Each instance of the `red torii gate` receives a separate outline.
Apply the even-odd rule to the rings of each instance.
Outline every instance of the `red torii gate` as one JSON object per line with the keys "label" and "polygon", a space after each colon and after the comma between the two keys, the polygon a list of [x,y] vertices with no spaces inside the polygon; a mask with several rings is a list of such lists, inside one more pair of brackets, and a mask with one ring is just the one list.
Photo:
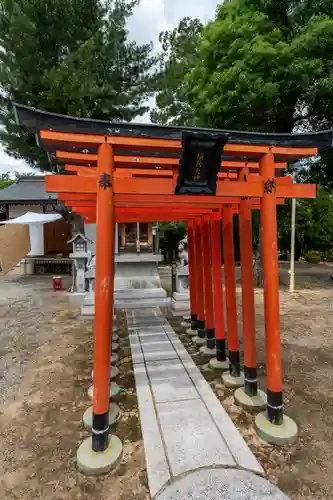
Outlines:
{"label": "red torii gate", "polygon": [[[280,349],[280,334],[276,207],[288,198],[315,198],[315,185],[293,185],[292,178],[282,176],[288,161],[311,157],[317,154],[317,146],[332,145],[332,132],[320,134],[277,135],[228,132],[229,140],[225,146],[217,181],[216,196],[175,194],[181,143],[180,138],[181,130],[162,127],[116,124],[60,116],[16,105],[17,120],[27,133],[37,134],[39,143],[59,162],[63,163],[68,175],[46,176],[47,191],[59,193],[59,199],[88,220],[97,223],[95,326],[93,423],[91,444],[81,446],[91,446],[92,454],[105,454],[113,443],[108,426],[111,340],[113,300],[114,254],[114,232],[116,222],[137,221],[186,220],[188,229],[189,273],[192,328],[198,330],[199,337],[207,337],[207,348],[212,349],[216,341],[217,363],[225,364],[226,358],[222,285],[220,225],[222,218],[228,341],[228,352],[230,371],[229,381],[237,388],[241,383],[233,244],[233,214],[239,214],[240,230],[245,388],[245,395],[250,401],[258,397],[253,273],[252,266],[252,210],[260,208],[264,282],[265,323],[267,379],[267,412],[257,420],[257,429],[262,437],[274,441],[276,429],[280,430],[284,424],[282,397],[282,373]],[[85,470],[84,464],[79,459],[79,466]]]}

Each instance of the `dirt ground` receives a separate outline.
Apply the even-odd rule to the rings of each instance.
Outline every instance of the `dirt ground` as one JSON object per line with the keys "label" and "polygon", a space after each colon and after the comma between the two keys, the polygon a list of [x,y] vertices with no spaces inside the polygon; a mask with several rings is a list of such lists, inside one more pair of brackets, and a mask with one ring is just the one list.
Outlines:
{"label": "dirt ground", "polygon": [[[286,264],[281,266],[280,275],[281,289],[280,296],[281,318],[282,354],[284,366],[284,394],[285,412],[296,421],[299,427],[299,438],[296,444],[280,448],[263,443],[257,436],[254,430],[254,415],[242,409],[234,404],[233,391],[224,388],[218,375],[207,367],[207,359],[199,355],[186,336],[181,335],[182,340],[223,404],[263,466],[269,479],[277,485],[294,500],[326,500],[332,497],[333,483],[333,309],[333,281],[330,277],[331,267],[324,265],[315,265],[299,264],[297,268],[296,281],[297,291],[291,295],[287,290],[288,277]],[[261,290],[256,290],[256,316],[258,343],[258,361],[260,385],[265,388],[265,351],[264,334],[263,295]],[[168,317],[177,331],[181,332],[178,318]],[[238,301],[241,305],[240,289],[238,289]]]}
{"label": "dirt ground", "polygon": [[122,390],[118,403],[123,413],[113,432],[121,438],[124,445],[123,460],[117,470],[103,477],[88,477],[78,472],[76,465],[76,452],[78,444],[90,434],[82,426],[82,415],[90,403],[86,392],[91,382],[92,356],[92,321],[79,321],[77,317],[79,310],[69,300],[66,293],[50,291],[51,277],[25,279],[16,277],[10,280],[0,277],[0,439],[1,445],[0,468],[0,500],[7,500],[68,500],[145,500],[149,498],[133,373],[123,316],[117,315],[120,339],[120,376],[116,379]]}
{"label": "dirt ground", "polygon": [[[76,452],[78,444],[89,434],[83,427],[81,419],[84,411],[90,404],[86,391],[91,383],[92,353],[92,322],[77,319],[78,310],[65,293],[55,293],[50,290],[50,277],[26,279],[16,277],[6,280],[0,276],[0,440],[1,444],[0,469],[0,500],[64,500],[145,500],[149,499],[143,449],[129,348],[122,315],[118,315],[121,355],[119,366],[121,373],[117,381],[123,390],[119,402],[122,412],[121,418],[114,431],[124,442],[124,456],[120,468],[104,477],[93,478],[80,474],[76,467]],[[300,436],[296,444],[290,447],[278,448],[265,444],[257,438],[253,426],[254,416],[234,404],[232,392],[223,387],[219,376],[205,367],[207,360],[198,355],[186,337],[182,336],[183,341],[265,469],[270,480],[274,482],[294,500],[325,500],[330,498],[333,487],[333,393],[332,389],[333,377],[333,281],[330,277],[331,269],[326,266],[310,266],[303,264],[297,267],[297,292],[291,295],[286,288],[288,277],[286,266],[281,266],[281,319],[285,401],[286,413],[296,420],[300,429]],[[262,291],[256,290],[259,374],[261,386],[265,386],[265,357],[263,305]],[[179,318],[170,318],[170,321],[179,332]],[[170,278],[166,271],[163,275],[163,283],[169,286]]]}

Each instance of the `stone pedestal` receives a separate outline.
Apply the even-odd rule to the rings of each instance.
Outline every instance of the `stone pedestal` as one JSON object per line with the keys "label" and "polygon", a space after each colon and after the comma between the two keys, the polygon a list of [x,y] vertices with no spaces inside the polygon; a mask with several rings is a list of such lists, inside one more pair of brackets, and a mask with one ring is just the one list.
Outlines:
{"label": "stone pedestal", "polygon": [[172,294],[171,311],[176,315],[182,315],[180,316],[188,315],[190,312],[189,282],[189,274],[188,265],[177,267],[176,274],[176,291]]}
{"label": "stone pedestal", "polygon": [[[162,288],[158,272],[158,264],[162,259],[161,254],[135,254],[130,253],[115,256],[114,304],[116,308],[127,309],[158,307],[170,307],[170,301],[165,290]],[[82,315],[86,316],[90,316],[94,314],[94,291],[92,290],[85,297],[81,310]]]}
{"label": "stone pedestal", "polygon": [[133,254],[129,253],[127,254],[117,255],[115,259],[116,264],[114,289],[115,297],[115,307],[127,309],[132,309],[150,307],[169,307],[170,301],[165,290],[162,288],[158,271],[158,263],[164,258],[159,254]]}
{"label": "stone pedestal", "polygon": [[85,293],[85,277],[86,265],[88,258],[88,254],[85,252],[76,252],[78,253],[74,253],[70,254],[70,259],[71,257],[74,261],[75,268],[76,272],[75,281],[75,288],[77,293]]}

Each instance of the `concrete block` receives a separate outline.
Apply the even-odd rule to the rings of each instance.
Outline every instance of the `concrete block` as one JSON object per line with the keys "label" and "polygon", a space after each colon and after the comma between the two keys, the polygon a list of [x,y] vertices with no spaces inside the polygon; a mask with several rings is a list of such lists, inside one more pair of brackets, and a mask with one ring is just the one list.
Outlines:
{"label": "concrete block", "polygon": [[202,470],[193,472],[169,485],[165,490],[156,497],[156,500],[290,500],[290,498],[283,493],[277,488],[264,479],[246,471],[229,469],[229,470],[216,469],[214,470]]}
{"label": "concrete block", "polygon": [[206,343],[206,338],[202,338],[198,336],[196,336],[192,338],[192,341],[194,345],[199,346],[204,346]]}
{"label": "concrete block", "polygon": [[226,443],[236,461],[237,465],[242,468],[253,472],[257,474],[264,475],[263,469],[247,445],[245,441],[227,413],[224,409],[211,388],[191,359],[190,363],[185,361],[184,365],[188,372],[190,377],[194,383],[202,399],[206,405],[210,414]]}
{"label": "concrete block", "polygon": [[197,330],[193,330],[190,328],[189,327],[186,331],[186,334],[190,337],[197,337]]}
{"label": "concrete block", "polygon": [[200,467],[204,467],[221,465],[229,467],[235,466],[236,464],[225,442],[216,427],[212,425],[211,417],[207,409],[201,400],[192,400],[190,401],[181,401],[170,403],[160,403],[156,405],[159,419],[165,443],[172,474],[178,475]]}
{"label": "concrete block", "polygon": [[132,359],[133,365],[137,364],[144,363],[144,359],[142,350],[140,344],[134,345],[131,342],[131,347]]}
{"label": "concrete block", "polygon": [[147,362],[148,375],[156,403],[168,402],[193,399],[198,399],[199,395],[181,362],[178,360],[167,361]]}
{"label": "concrete block", "polygon": [[175,333],[173,328],[168,324],[167,324],[163,326],[163,328],[165,332],[165,333],[169,334],[169,333],[173,334],[171,333]]}
{"label": "concrete block", "polygon": [[[109,416],[109,426],[111,426],[117,423],[120,417],[121,412],[119,406],[114,403],[110,403]],[[92,428],[93,412],[93,408],[91,405],[85,412],[83,416],[83,422],[85,427],[90,430]]]}
{"label": "concrete block", "polygon": [[225,372],[222,376],[222,380],[225,386],[229,388],[233,388],[236,389],[240,387],[244,386],[245,381],[244,380],[244,376],[243,372],[239,377],[235,377],[230,374],[229,372]]}
{"label": "concrete block", "polygon": [[257,415],[255,421],[255,427],[260,438],[269,443],[279,445],[281,446],[294,443],[297,439],[298,433],[298,428],[296,423],[292,419],[285,415],[284,415],[283,419],[283,423],[280,425],[274,425],[268,421],[267,412],[262,412]]}
{"label": "concrete block", "polygon": [[254,411],[259,410],[259,411],[265,409],[267,405],[267,395],[263,391],[259,390],[256,396],[248,396],[245,391],[243,387],[236,389],[234,394],[234,398],[236,403],[246,409]]}
{"label": "concrete block", "polygon": [[217,358],[214,358],[210,360],[209,364],[210,368],[217,370],[225,371],[229,371],[229,361],[228,359],[224,361],[218,361]]}
{"label": "concrete block", "polygon": [[135,309],[146,308],[152,305],[156,307],[170,308],[170,298],[166,297],[156,298],[151,298],[146,298],[138,300],[129,299],[123,300],[125,299],[116,299],[115,302],[116,307],[123,309]]}
{"label": "concrete block", "polygon": [[182,343],[176,335],[169,335],[170,340],[172,344],[178,355],[182,361],[187,360],[185,361],[191,360],[191,357],[185,348]]}
{"label": "concrete block", "polygon": [[140,417],[141,426],[144,443],[146,463],[149,487],[152,499],[170,479],[170,473],[159,428],[158,422],[156,416],[152,397],[146,372],[144,365],[135,365],[134,370]]}
{"label": "concrete block", "polygon": [[164,343],[170,343],[168,336],[164,333],[159,333],[161,334],[141,335],[140,336],[140,341],[142,345],[146,345],[159,343],[163,344]]}
{"label": "concrete block", "polygon": [[203,355],[210,357],[212,357],[212,358],[216,356],[216,349],[211,349],[206,346],[202,346],[200,349],[200,353]]}
{"label": "concrete block", "polygon": [[99,475],[108,472],[118,466],[121,460],[123,447],[120,439],[116,436],[110,434],[109,439],[109,447],[102,453],[97,453],[92,450],[92,438],[87,438],[80,446],[77,452],[77,464],[80,471],[88,475]]}
{"label": "concrete block", "polygon": [[146,362],[151,361],[156,361],[168,359],[178,359],[177,354],[175,350],[170,342],[166,343],[160,343],[159,342],[155,343],[143,344],[141,345],[144,358]]}
{"label": "concrete block", "polygon": [[163,325],[156,325],[156,326],[150,327],[139,327],[137,331],[140,336],[140,337],[154,335],[161,334],[165,334],[166,332]]}

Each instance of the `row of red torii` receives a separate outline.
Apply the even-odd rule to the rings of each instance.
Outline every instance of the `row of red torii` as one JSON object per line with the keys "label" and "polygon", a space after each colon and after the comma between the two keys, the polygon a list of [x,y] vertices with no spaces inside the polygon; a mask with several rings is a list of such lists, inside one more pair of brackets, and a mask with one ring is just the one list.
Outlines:
{"label": "row of red torii", "polygon": [[[56,115],[15,104],[17,121],[26,134],[35,134],[39,145],[47,151],[52,161],[63,166],[63,175],[46,176],[47,191],[58,193],[58,198],[89,222],[97,222],[94,363],[94,380],[92,437],[88,444],[94,457],[107,452],[112,445],[109,430],[110,359],[112,332],[114,263],[114,239],[116,222],[187,221],[188,239],[191,329],[198,331],[198,337],[205,340],[207,349],[216,348],[215,366],[225,368],[226,362],[230,373],[224,376],[227,383],[236,387],[243,385],[241,401],[250,406],[266,407],[265,413],[257,415],[257,431],[268,441],[275,442],[281,433],[294,440],[296,426],[283,413],[281,352],[279,306],[279,284],[276,207],[289,198],[313,198],[316,194],[315,186],[310,184],[294,184],[291,176],[284,175],[288,162],[315,156],[319,147],[332,147],[332,131],[315,134],[261,134],[224,131],[222,154],[218,166],[220,171],[215,177],[215,193],[195,194],[178,187],[182,176],[180,158],[184,159],[184,133],[194,134],[221,133],[221,131],[194,130],[143,125],[119,124]],[[257,373],[255,309],[252,246],[252,210],[260,210],[266,351],[266,395],[258,390]],[[241,372],[240,345],[238,333],[233,231],[233,215],[238,213],[240,238],[244,376]],[[223,304],[222,267],[221,254],[224,260],[226,319]],[[222,220],[223,248],[221,243],[221,222]]]}

